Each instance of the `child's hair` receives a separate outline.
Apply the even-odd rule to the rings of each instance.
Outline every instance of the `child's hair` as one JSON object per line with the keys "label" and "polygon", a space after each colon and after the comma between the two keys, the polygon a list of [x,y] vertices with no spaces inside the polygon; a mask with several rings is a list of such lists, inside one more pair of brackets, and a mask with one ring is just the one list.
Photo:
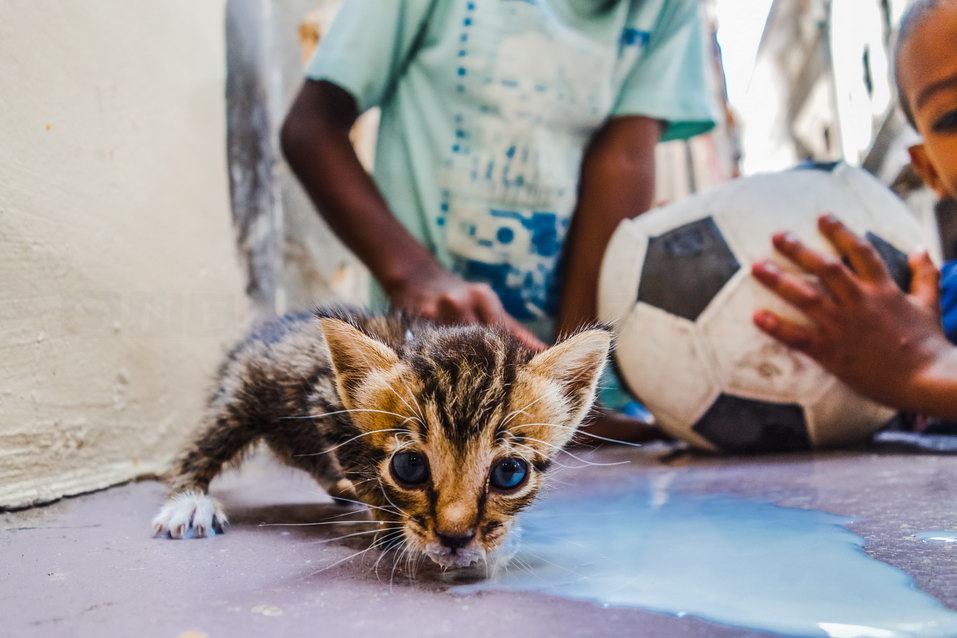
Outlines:
{"label": "child's hair", "polygon": [[915,122],[908,97],[901,89],[901,65],[900,60],[903,47],[909,40],[917,26],[933,11],[950,0],[916,0],[908,9],[902,18],[895,45],[894,56],[895,79],[897,87],[900,106],[909,123],[916,129]]}

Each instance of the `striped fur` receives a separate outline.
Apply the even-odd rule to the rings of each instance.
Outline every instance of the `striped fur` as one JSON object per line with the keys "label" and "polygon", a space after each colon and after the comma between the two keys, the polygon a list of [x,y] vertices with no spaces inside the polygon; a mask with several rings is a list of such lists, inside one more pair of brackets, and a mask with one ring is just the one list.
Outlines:
{"label": "striped fur", "polygon": [[[261,439],[283,462],[306,471],[334,497],[362,500],[382,524],[402,520],[401,545],[444,566],[463,566],[480,560],[501,544],[515,515],[535,499],[553,457],[567,444],[593,403],[596,384],[608,353],[610,334],[602,329],[586,330],[537,355],[504,331],[486,327],[442,327],[399,315],[377,316],[354,311],[320,309],[313,313],[285,317],[258,329],[232,351],[223,363],[201,432],[179,458],[170,476],[171,500],[154,522],[156,531],[176,537],[210,534],[226,521],[217,503],[204,504],[208,485],[227,463],[236,461],[252,445]],[[411,451],[427,458],[431,479],[416,488],[401,485],[390,468],[392,456]],[[522,458],[531,466],[527,480],[511,493],[498,490],[488,482],[492,465],[503,458]],[[193,501],[212,518],[197,521],[187,510]],[[447,547],[442,537],[471,539],[461,547]]]}

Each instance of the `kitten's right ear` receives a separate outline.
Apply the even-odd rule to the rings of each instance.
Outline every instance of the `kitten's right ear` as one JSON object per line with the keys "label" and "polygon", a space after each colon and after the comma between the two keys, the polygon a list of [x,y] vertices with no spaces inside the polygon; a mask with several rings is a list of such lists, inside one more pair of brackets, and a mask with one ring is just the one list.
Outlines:
{"label": "kitten's right ear", "polygon": [[568,402],[576,423],[583,419],[593,403],[597,384],[604,367],[611,345],[611,334],[609,330],[598,328],[583,331],[536,355],[527,366],[533,372],[558,383],[562,393]]}
{"label": "kitten's right ear", "polygon": [[356,393],[360,387],[377,376],[386,374],[399,362],[399,358],[393,350],[384,344],[366,335],[352,325],[338,319],[322,318],[320,322],[329,351],[340,397],[347,410],[355,408]]}

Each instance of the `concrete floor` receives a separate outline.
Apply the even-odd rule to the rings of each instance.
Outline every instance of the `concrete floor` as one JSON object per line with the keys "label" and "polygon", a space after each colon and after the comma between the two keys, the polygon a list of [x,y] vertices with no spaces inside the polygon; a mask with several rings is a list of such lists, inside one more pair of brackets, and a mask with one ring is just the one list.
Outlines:
{"label": "concrete floor", "polygon": [[[174,541],[150,538],[149,522],[163,498],[164,488],[154,481],[131,484],[21,512],[0,513],[0,636],[121,636],[187,638],[234,636],[454,636],[458,638],[499,635],[544,636],[764,636],[761,632],[715,625],[690,617],[680,618],[633,609],[608,608],[530,593],[485,593],[471,596],[451,595],[435,582],[390,583],[388,570],[370,571],[373,560],[348,561],[318,572],[357,550],[355,544],[318,542],[355,529],[335,527],[261,527],[261,523],[315,522],[341,512],[305,476],[260,457],[214,484],[212,492],[224,502],[233,524],[227,534],[208,540]],[[954,494],[957,483],[957,458],[945,452],[925,453],[890,444],[862,451],[738,459],[679,456],[664,460],[661,448],[610,448],[590,454],[601,461],[631,460],[630,465],[585,468],[563,475],[564,489],[575,490],[637,474],[667,474],[672,489],[767,499],[784,506],[819,509],[853,518],[852,530],[865,538],[867,554],[910,573],[919,588],[957,610],[957,553],[946,546],[917,543],[910,535],[921,530],[957,528]]]}

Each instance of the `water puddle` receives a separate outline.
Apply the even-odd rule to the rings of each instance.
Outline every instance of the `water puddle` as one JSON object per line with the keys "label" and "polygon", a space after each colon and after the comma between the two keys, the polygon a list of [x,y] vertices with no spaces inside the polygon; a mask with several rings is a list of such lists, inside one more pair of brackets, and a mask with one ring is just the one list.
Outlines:
{"label": "water puddle", "polygon": [[957,531],[933,530],[921,532],[914,535],[915,539],[928,543],[957,544]]}
{"label": "water puddle", "polygon": [[719,623],[792,635],[843,638],[894,638],[908,636],[957,636],[957,614],[917,589],[908,575],[863,553],[863,539],[845,528],[849,519],[818,511],[779,507],[767,502],[722,496],[673,493],[641,484],[594,492],[585,497],[554,495],[523,514],[521,545],[507,571],[495,579],[453,589],[460,594],[486,590],[533,591],[610,606],[633,607],[683,616],[691,615]]}

